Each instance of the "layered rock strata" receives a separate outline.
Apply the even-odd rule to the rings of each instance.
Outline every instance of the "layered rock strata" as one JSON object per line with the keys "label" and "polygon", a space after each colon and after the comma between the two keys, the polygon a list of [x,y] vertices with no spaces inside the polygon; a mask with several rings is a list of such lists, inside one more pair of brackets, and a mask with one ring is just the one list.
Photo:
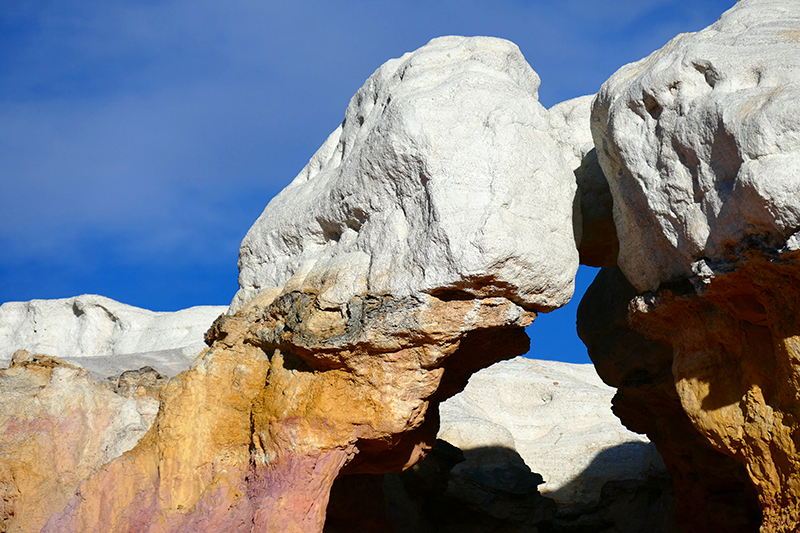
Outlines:
{"label": "layered rock strata", "polygon": [[240,290],[229,312],[214,323],[207,336],[209,347],[192,366],[165,385],[158,419],[139,445],[84,482],[62,514],[52,517],[43,531],[321,531],[330,489],[336,476],[404,470],[419,460],[435,441],[438,403],[462,389],[472,373],[498,360],[526,353],[529,342],[524,330],[539,312],[556,308],[570,299],[578,257],[572,223],[575,180],[553,137],[546,111],[537,101],[538,78],[513,44],[493,38],[449,38],[436,39],[424,48],[382,66],[353,98],[343,123],[288,188],[271,202],[243,241],[240,256]]}
{"label": "layered rock strata", "polygon": [[800,424],[795,415],[800,399],[797,365],[800,355],[797,339],[798,331],[796,297],[786,288],[795,286],[800,279],[800,257],[797,252],[777,255],[755,252],[750,260],[744,260],[732,273],[721,273],[708,283],[700,294],[667,289],[635,298],[631,312],[632,325],[650,337],[667,342],[673,347],[673,375],[682,406],[695,428],[717,449],[733,457],[743,464],[757,492],[763,518],[762,531],[795,532],[800,525],[800,456],[795,443],[800,437]]}
{"label": "layered rock strata", "polygon": [[70,499],[79,483],[106,463],[133,447],[150,427],[158,412],[161,376],[151,370],[129,372],[116,383],[103,386],[95,382],[87,371],[52,357],[36,356],[22,350],[15,353],[10,368],[0,371],[0,521],[0,532],[23,533],[40,530],[51,515],[60,512]]}
{"label": "layered rock strata", "polygon": [[[795,531],[800,525],[795,411],[798,404],[795,286],[797,282],[797,232],[800,227],[800,57],[797,53],[800,3],[768,0],[742,0],[710,27],[695,34],[678,36],[662,49],[636,63],[623,67],[604,84],[593,105],[592,126],[598,157],[613,194],[615,222],[620,244],[619,267],[634,288],[628,318],[633,329],[667,345],[667,351],[645,346],[640,354],[652,360],[653,376],[664,375],[656,369],[670,366],[674,385],[662,384],[648,402],[655,412],[676,413],[676,397],[693,430],[710,446],[739,462],[744,468],[763,515],[762,531]],[[668,451],[686,434],[684,421],[677,426],[655,421],[642,425],[659,445],[674,474],[680,471],[682,458]],[[750,502],[752,494],[741,483],[742,474],[715,457],[731,492]],[[620,411],[637,412],[628,401],[619,400]],[[692,458],[709,457],[695,443]],[[617,355],[624,360],[630,348],[622,348]],[[680,506],[692,507],[688,493]],[[690,520],[703,520],[697,513]]]}
{"label": "layered rock strata", "polygon": [[[343,466],[351,473],[396,470],[414,463],[435,438],[436,416],[425,418],[431,402],[462,384],[462,367],[449,374],[449,364],[485,364],[485,345],[498,343],[511,353],[527,351],[527,339],[522,328],[533,317],[503,299],[445,302],[428,296],[427,301],[355,300],[348,307],[349,317],[335,316],[316,305],[317,299],[306,293],[289,293],[274,300],[256,300],[235,315],[218,321],[212,331],[213,345],[190,370],[171,380],[162,392],[162,409],[152,431],[134,449],[85,482],[62,516],[53,517],[44,531],[126,531],[135,526],[151,531],[182,531],[204,524],[205,532],[242,528],[255,531],[320,531],[330,487]],[[120,487],[119,479],[135,480]]]}

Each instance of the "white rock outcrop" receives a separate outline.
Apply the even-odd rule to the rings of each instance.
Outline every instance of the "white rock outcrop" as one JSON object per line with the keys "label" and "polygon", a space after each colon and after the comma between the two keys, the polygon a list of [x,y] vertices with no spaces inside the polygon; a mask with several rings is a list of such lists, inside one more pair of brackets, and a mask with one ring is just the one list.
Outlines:
{"label": "white rock outcrop", "polygon": [[84,367],[103,377],[118,374],[123,371],[149,365],[168,375],[173,375],[187,368],[194,357],[205,347],[203,336],[214,320],[228,308],[221,306],[200,306],[173,312],[155,312],[120,303],[105,297],[94,295],[84,295],[71,298],[22,302],[8,302],[0,305],[0,366],[7,366],[15,350],[24,349],[32,353],[51,355]]}
{"label": "white rock outcrop", "polygon": [[545,311],[560,307],[571,298],[578,259],[573,231],[574,176],[552,134],[547,111],[538,101],[539,79],[513,42],[487,37],[442,37],[379,68],[353,97],[340,127],[336,129],[292,183],[272,200],[246,236],[239,251],[240,289],[230,308],[235,312],[262,290],[273,287],[318,291],[322,304],[338,308],[355,294],[389,294],[401,298],[418,292],[459,291],[473,297],[503,296],[530,310]]}
{"label": "white rock outcrop", "polygon": [[603,85],[593,107],[592,128],[598,156],[614,197],[615,220],[620,241],[619,266],[638,291],[655,289],[660,283],[711,272],[705,263],[721,260],[743,242],[760,242],[778,248],[800,228],[800,29],[800,2],[779,0],[741,0],[714,24],[698,33],[680,35],[646,58],[621,68]]}
{"label": "white rock outcrop", "polygon": [[548,111],[553,137],[561,149],[564,158],[574,175],[578,190],[574,216],[575,233],[579,251],[581,264],[599,267],[617,266],[618,243],[613,218],[613,203],[608,183],[598,162],[590,126],[592,105],[595,95],[588,95],[562,102],[551,107]]}
{"label": "white rock outcrop", "polygon": [[486,448],[491,455],[491,449],[504,448],[516,451],[532,471],[542,475],[545,483],[539,487],[541,493],[566,506],[599,501],[601,487],[607,482],[643,478],[664,468],[660,458],[646,437],[627,430],[611,411],[611,400],[616,390],[604,384],[590,364],[583,365],[519,358],[498,363],[473,375],[464,391],[440,405],[441,427],[438,437],[463,450]]}
{"label": "white rock outcrop", "polygon": [[587,95],[558,103],[548,110],[548,115],[552,130],[551,134],[559,146],[568,168],[574,172],[581,165],[584,158],[594,147],[590,125],[590,120],[592,105],[595,95]]}

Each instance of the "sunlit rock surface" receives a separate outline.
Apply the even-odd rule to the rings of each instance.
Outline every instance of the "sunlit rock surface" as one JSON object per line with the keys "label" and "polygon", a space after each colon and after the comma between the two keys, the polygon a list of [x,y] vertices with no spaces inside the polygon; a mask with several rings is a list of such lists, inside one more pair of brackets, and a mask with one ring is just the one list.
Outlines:
{"label": "sunlit rock surface", "polygon": [[441,427],[438,437],[464,450],[493,447],[502,447],[517,451],[532,471],[542,475],[544,482],[539,489],[542,494],[554,499],[562,506],[598,501],[602,485],[611,480],[644,479],[649,471],[658,470],[658,461],[648,449],[648,439],[625,428],[611,410],[611,400],[615,391],[600,379],[592,366],[517,358],[496,364],[473,375],[464,391],[440,405]]}
{"label": "sunlit rock surface", "polygon": [[102,386],[95,382],[87,371],[51,357],[33,356],[27,352],[18,351],[10,368],[0,371],[0,531],[22,533],[41,530],[50,516],[62,510],[82,480],[105,464],[134,446],[150,427],[158,410],[161,378],[151,370],[129,372],[122,380]]}
{"label": "sunlit rock surface", "polygon": [[531,310],[553,310],[569,301],[578,260],[573,231],[574,178],[552,133],[547,111],[538,101],[539,79],[515,45],[502,39],[441,37],[415,52],[387,62],[377,70],[351,100],[342,125],[332,134],[294,181],[273,199],[245,237],[240,250],[240,290],[231,308],[237,309],[261,289],[272,287],[315,287],[325,305],[338,306],[358,294],[391,294],[399,299],[419,292],[460,291],[472,297],[503,296]]}
{"label": "sunlit rock surface", "polygon": [[223,306],[199,306],[175,312],[155,312],[120,303],[102,296],[84,295],[71,298],[22,302],[8,302],[0,305],[0,366],[7,366],[13,353],[20,348],[34,353],[54,356],[89,369],[97,376],[103,378],[118,375],[123,371],[149,365],[168,375],[174,375],[187,368],[195,356],[204,348],[203,335],[215,318],[227,309]]}
{"label": "sunlit rock surface", "polygon": [[[723,499],[736,492],[744,503],[734,520],[749,519],[754,489],[763,519],[761,532],[790,532],[800,527],[800,457],[796,448],[800,427],[795,414],[800,400],[797,293],[800,205],[800,6],[797,2],[742,0],[711,27],[695,34],[679,36],[649,57],[620,69],[600,90],[592,112],[592,128],[599,158],[614,198],[614,215],[620,243],[619,266],[639,295],[630,302],[628,320],[633,329],[670,347],[671,368],[674,390],[691,425],[707,444],[742,464],[749,478],[750,490],[733,481]],[[684,429],[666,435],[660,448],[668,464],[673,461],[675,471],[686,466],[670,459],[667,447],[681,439]],[[665,412],[655,406],[661,401],[675,402],[671,393],[649,396],[650,414],[657,420]],[[700,520],[718,501],[713,498],[697,508],[695,515],[684,514],[686,524]],[[649,431],[667,432],[667,426],[655,420]],[[716,529],[749,531],[755,526],[741,521],[741,529]]]}
{"label": "sunlit rock surface", "polygon": [[472,373],[496,361],[526,353],[530,343],[524,331],[540,310],[551,310],[570,300],[578,258],[572,224],[575,179],[551,134],[546,112],[537,101],[538,78],[514,45],[496,38],[438,38],[425,47],[379,68],[352,100],[343,123],[286,190],[273,200],[245,238],[240,255],[240,290],[228,314],[217,319],[206,337],[209,347],[189,370],[172,379],[162,390],[162,407],[152,429],[135,448],[86,480],[62,513],[51,518],[43,531],[220,531],[321,532],[330,490],[336,476],[399,471],[416,463],[435,442],[439,403],[462,389]]}
{"label": "sunlit rock surface", "polygon": [[625,66],[604,83],[593,106],[592,128],[598,156],[613,193],[616,226],[620,241],[619,265],[628,279],[639,291],[656,289],[663,282],[686,278],[702,270],[702,261],[723,261],[747,236],[756,235],[772,246],[779,246],[800,227],[800,198],[797,193],[800,176],[800,40],[800,3],[777,0],[742,0],[711,26],[695,34],[682,34],[643,60]]}
{"label": "sunlit rock surface", "polygon": [[[464,391],[442,404],[440,438],[461,448],[466,458],[452,469],[451,477],[456,480],[463,470],[477,479],[507,476],[511,493],[517,479],[526,479],[515,459],[544,479],[538,490],[543,496],[554,499],[553,511],[545,531],[562,532],[603,530],[636,533],[677,533],[671,487],[661,459],[646,437],[627,430],[611,410],[612,388],[602,382],[592,366],[517,358],[496,364],[473,375]],[[518,514],[528,513],[528,523],[541,516],[541,503],[533,513],[529,506],[521,505]],[[445,494],[455,495],[457,484],[451,482]],[[503,489],[497,487],[494,492],[502,500]]]}
{"label": "sunlit rock surface", "polygon": [[800,377],[797,363],[800,359],[800,313],[794,288],[800,281],[800,253],[796,250],[782,255],[752,251],[732,272],[721,272],[707,283],[701,294],[665,289],[638,297],[633,301],[630,316],[635,329],[674,347],[673,375],[682,406],[697,430],[717,449],[735,458],[745,466],[758,495],[763,518],[762,532],[795,532],[800,525],[800,459],[795,442],[800,436],[800,425],[795,414],[800,401]]}

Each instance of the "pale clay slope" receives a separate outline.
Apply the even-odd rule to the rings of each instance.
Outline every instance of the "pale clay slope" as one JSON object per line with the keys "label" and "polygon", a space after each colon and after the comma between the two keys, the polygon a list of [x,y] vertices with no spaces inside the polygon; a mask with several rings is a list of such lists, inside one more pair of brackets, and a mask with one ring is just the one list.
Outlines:
{"label": "pale clay slope", "polygon": [[149,365],[168,375],[174,375],[188,367],[194,357],[205,347],[202,336],[214,320],[228,308],[221,306],[200,306],[173,312],[155,312],[131,306],[98,295],[84,295],[76,297],[52,300],[34,300],[27,302],[10,302],[0,305],[0,367],[7,366],[13,353],[20,348],[30,352],[55,356],[92,370],[97,375],[105,377],[127,370]]}
{"label": "pale clay slope", "polygon": [[320,292],[323,305],[339,308],[354,295],[371,294],[400,297],[443,289],[458,289],[478,297],[504,296],[531,310],[553,310],[570,300],[578,259],[573,230],[573,203],[576,187],[572,170],[553,136],[547,110],[538,103],[539,78],[512,42],[488,37],[442,37],[379,68],[352,98],[343,121],[288,187],[272,200],[245,237],[240,250],[240,289],[231,306],[233,312],[265,288],[308,289]]}
{"label": "pale clay slope", "polygon": [[695,34],[682,34],[646,58],[621,68],[601,87],[592,112],[592,130],[599,158],[614,197],[614,216],[620,243],[619,264],[628,279],[640,291],[654,289],[661,283],[698,274],[706,277],[747,235],[757,235],[768,247],[797,246],[797,238],[789,239],[800,227],[800,73],[800,2],[779,0],[742,0],[711,26]]}
{"label": "pale clay slope", "polygon": [[538,488],[541,493],[565,505],[597,501],[603,484],[609,480],[640,479],[663,470],[663,463],[646,437],[627,430],[611,411],[611,400],[616,390],[602,383],[591,364],[581,365],[519,358],[498,363],[473,375],[464,391],[440,405],[441,425],[438,437],[464,450],[494,446],[499,446],[516,450],[533,472],[540,473],[546,482]]}

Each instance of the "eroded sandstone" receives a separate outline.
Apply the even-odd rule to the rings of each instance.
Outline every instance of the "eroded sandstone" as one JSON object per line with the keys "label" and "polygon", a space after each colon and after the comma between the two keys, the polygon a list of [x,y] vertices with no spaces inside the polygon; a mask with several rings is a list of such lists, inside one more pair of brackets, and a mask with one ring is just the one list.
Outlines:
{"label": "eroded sandstone", "polygon": [[540,311],[553,309],[570,300],[578,257],[572,221],[575,180],[552,134],[546,111],[537,101],[538,78],[513,44],[498,39],[450,37],[434,40],[427,46],[381,67],[351,101],[345,120],[296,179],[271,202],[243,241],[240,256],[240,290],[229,311],[214,322],[205,339],[209,345],[189,370],[173,378],[161,391],[162,407],[154,426],[137,447],[85,481],[62,513],[51,518],[44,531],[304,531],[321,532],[331,485],[338,476],[400,471],[416,463],[436,441],[439,403],[462,389],[472,373],[496,361],[525,353],[530,345],[524,330]]}
{"label": "eroded sandstone", "polygon": [[745,468],[740,462],[716,449],[695,428],[683,408],[673,376],[673,349],[668,343],[648,338],[628,323],[628,307],[638,293],[617,268],[601,270],[581,301],[578,312],[578,333],[586,346],[598,373],[606,383],[618,388],[613,400],[613,411],[628,428],[647,435],[657,447],[671,476],[674,492],[677,518],[684,533],[724,532],[751,532],[757,530],[761,522],[761,514],[755,489],[749,479]]}
{"label": "eroded sandstone", "polygon": [[158,389],[155,383],[140,385],[126,395],[118,394],[95,382],[87,371],[52,357],[34,355],[18,350],[9,369],[0,371],[0,491],[0,531],[25,533],[40,530],[50,516],[62,510],[81,481],[105,464],[134,446],[150,427],[159,408]]}
{"label": "eroded sandstone", "polygon": [[[798,401],[795,292],[800,202],[800,122],[800,62],[797,50],[800,3],[769,0],[741,0],[710,27],[695,34],[680,35],[642,61],[623,67],[604,84],[593,105],[592,126],[598,157],[614,199],[614,217],[620,244],[618,265],[633,287],[628,318],[632,329],[666,345],[666,349],[634,339],[621,328],[618,334],[642,348],[620,347],[601,373],[621,383],[619,410],[634,424],[653,434],[678,484],[691,480],[690,471],[730,478],[728,496],[739,492],[742,509],[751,509],[754,492],[763,518],[762,531],[795,531],[799,524],[794,412]],[[750,486],[741,486],[741,473],[703,451],[693,437],[686,438],[683,454],[697,462],[694,466],[680,459],[680,441],[691,433],[677,415],[676,397],[692,428],[708,445],[744,466]],[[648,423],[633,403],[649,387],[654,391],[644,404],[658,414]],[[694,504],[688,490],[679,506],[688,509],[701,502],[711,509],[716,501],[703,496],[700,482]],[[648,362],[638,374],[630,361],[634,352]],[[648,386],[625,383],[625,379],[655,379]],[[714,467],[708,470],[697,459],[707,457]],[[701,508],[694,516],[688,519],[702,521]],[[616,364],[631,371],[610,371]],[[663,422],[672,415],[675,423]]]}
{"label": "eroded sandstone", "polygon": [[800,4],[778,0],[742,0],[721,16],[718,22],[695,34],[681,34],[648,57],[621,68],[603,84],[593,105],[592,128],[597,154],[614,198],[614,218],[620,243],[619,264],[629,281],[640,291],[656,289],[661,283],[687,278],[702,269],[701,260],[721,260],[746,237],[756,234],[777,248],[800,227],[800,204],[796,193],[800,171],[800,58],[797,53]]}
{"label": "eroded sandstone", "polygon": [[272,200],[245,237],[240,250],[240,289],[231,307],[236,310],[263,288],[310,284],[320,286],[320,297],[333,307],[358,294],[390,294],[403,298],[416,292],[459,291],[473,298],[503,296],[529,309],[548,311],[564,305],[570,298],[578,262],[573,225],[574,175],[564,156],[573,152],[560,147],[546,109],[538,102],[539,79],[515,45],[505,40],[482,37],[441,37],[418,50],[381,65],[350,101],[344,120],[290,185]]}
{"label": "eroded sandstone", "polygon": [[715,447],[743,464],[757,493],[763,517],[762,532],[791,532],[800,527],[800,457],[795,443],[800,437],[800,425],[795,415],[800,398],[798,334],[800,327],[795,293],[790,289],[798,284],[800,273],[797,252],[778,254],[750,251],[732,272],[720,273],[704,283],[700,292],[667,289],[637,297],[630,308],[633,326],[652,337],[669,343],[673,350],[673,376],[682,407],[696,429]]}
{"label": "eroded sandstone", "polygon": [[560,148],[564,159],[575,177],[577,188],[573,221],[580,259],[580,264],[597,267],[616,267],[619,247],[613,216],[613,202],[608,182],[599,163],[591,132],[591,108],[596,95],[588,95],[556,104],[547,111],[552,129],[552,135]]}
{"label": "eroded sandstone", "polygon": [[[147,525],[149,531],[181,531],[203,522],[206,531],[225,531],[236,527],[249,531],[321,531],[330,486],[345,465],[349,473],[393,471],[413,464],[435,439],[436,419],[425,416],[462,378],[460,368],[449,377],[449,363],[469,362],[470,341],[477,336],[504,346],[490,357],[496,358],[526,352],[528,343],[523,328],[534,317],[505,299],[442,301],[429,296],[423,301],[353,301],[349,315],[332,319],[310,294],[289,293],[274,300],[258,299],[236,314],[219,320],[211,332],[212,345],[192,369],[173,379],[162,392],[162,410],[152,430],[134,450],[115,461],[84,484],[63,515],[52,518],[45,530],[127,531],[135,525]],[[133,480],[136,488],[117,486],[121,478]],[[334,336],[318,336],[319,330],[340,333]],[[290,300],[296,319],[284,309]],[[106,517],[102,524],[96,522],[97,515]]]}

